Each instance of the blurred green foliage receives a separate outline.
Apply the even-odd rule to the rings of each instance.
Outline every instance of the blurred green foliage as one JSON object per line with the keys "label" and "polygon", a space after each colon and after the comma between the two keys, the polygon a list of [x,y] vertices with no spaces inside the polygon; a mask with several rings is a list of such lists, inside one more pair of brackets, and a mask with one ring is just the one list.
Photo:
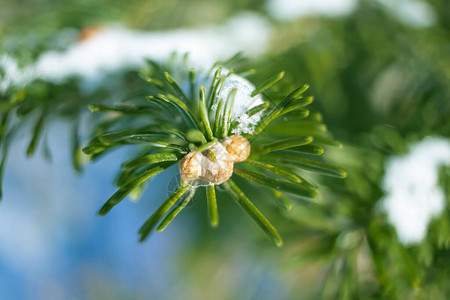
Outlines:
{"label": "blurred green foliage", "polygon": [[[344,145],[343,149],[325,148],[326,159],[348,170],[349,176],[345,181],[320,178],[322,192],[317,203],[295,204],[291,212],[287,213],[262,201],[273,196],[250,185],[243,190],[257,200],[286,238],[286,247],[278,253],[261,242],[249,252],[261,259],[270,259],[280,265],[278,269],[292,299],[447,299],[450,294],[450,217],[448,208],[450,199],[450,176],[448,168],[442,168],[440,176],[447,200],[447,208],[440,217],[432,221],[426,240],[416,245],[407,247],[401,244],[379,207],[383,192],[380,187],[386,160],[390,155],[406,152],[410,144],[429,135],[437,135],[450,138],[450,1],[428,0],[436,16],[436,23],[425,28],[403,23],[393,13],[374,1],[362,1],[351,15],[332,19],[313,16],[290,22],[280,22],[269,18],[274,28],[270,51],[261,58],[249,58],[239,67],[257,69],[249,79],[259,83],[273,74],[286,70],[285,79],[272,89],[275,95],[305,82],[309,83],[316,99],[312,106],[321,113],[328,128]],[[159,30],[221,22],[244,8],[267,14],[259,1],[157,1],[83,1],[0,1],[0,39],[3,49],[12,53],[24,64],[33,60],[45,49],[66,47],[57,37],[63,28],[74,29],[73,39],[77,39],[77,31],[90,26],[118,22],[137,29]],[[235,252],[249,245],[235,245],[255,228],[246,226],[248,220],[237,218],[232,221],[226,219],[218,234],[202,223],[179,264],[185,264],[186,272],[205,277],[214,265],[225,268],[222,258],[232,250],[221,245],[233,244]],[[54,99],[67,99],[56,112],[62,116],[69,109],[71,122],[86,107],[74,81],[61,87],[36,82],[27,89],[28,103],[35,103],[36,115],[52,105]],[[114,100],[125,97],[131,89],[136,97],[143,95],[134,73],[118,77],[113,88],[92,93],[90,101],[102,101],[116,93]],[[214,291],[194,284],[190,294],[214,295]],[[240,213],[224,200],[221,204],[221,214],[231,215]],[[224,291],[222,299],[234,299],[239,291]],[[190,213],[206,215],[206,206]]]}

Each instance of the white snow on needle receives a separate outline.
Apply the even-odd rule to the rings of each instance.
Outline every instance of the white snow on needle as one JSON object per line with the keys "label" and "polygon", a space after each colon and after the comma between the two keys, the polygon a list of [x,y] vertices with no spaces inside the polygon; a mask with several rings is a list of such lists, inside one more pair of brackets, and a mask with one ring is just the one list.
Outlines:
{"label": "white snow on needle", "polygon": [[[235,74],[231,74],[225,80],[221,90],[218,94],[217,97],[226,101],[230,92],[234,89],[236,89],[235,100],[232,109],[232,114],[231,122],[239,121],[239,125],[231,132],[239,135],[244,134],[253,134],[255,127],[259,122],[263,113],[262,111],[250,117],[245,113],[250,109],[264,103],[261,95],[251,96],[251,94],[255,88],[255,86],[243,77]],[[215,113],[217,109],[217,105],[212,105],[214,106],[210,109]],[[223,73],[227,73],[227,70],[222,70]]]}

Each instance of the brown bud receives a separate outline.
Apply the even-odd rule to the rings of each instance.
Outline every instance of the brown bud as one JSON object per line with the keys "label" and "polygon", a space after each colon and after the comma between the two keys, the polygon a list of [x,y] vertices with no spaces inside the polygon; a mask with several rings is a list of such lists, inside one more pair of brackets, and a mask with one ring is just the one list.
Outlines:
{"label": "brown bud", "polygon": [[227,151],[230,155],[234,162],[241,162],[246,160],[250,154],[251,150],[251,146],[247,139],[242,136],[238,135],[233,135],[226,138],[222,141],[222,143],[226,148]]}
{"label": "brown bud", "polygon": [[183,182],[192,182],[196,180],[201,176],[202,172],[202,157],[201,153],[195,152],[190,152],[182,158],[179,162],[179,168],[181,180]]}
{"label": "brown bud", "polygon": [[233,172],[234,163],[232,159],[222,144],[218,143],[202,153],[203,157],[202,162],[202,175],[200,179],[205,183],[210,184],[214,184],[218,185],[228,180],[232,176]]}

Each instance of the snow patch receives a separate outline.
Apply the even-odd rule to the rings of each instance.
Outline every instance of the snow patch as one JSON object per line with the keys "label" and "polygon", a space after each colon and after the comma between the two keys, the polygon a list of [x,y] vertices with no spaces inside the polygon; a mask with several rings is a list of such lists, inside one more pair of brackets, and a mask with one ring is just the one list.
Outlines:
{"label": "snow patch", "polygon": [[23,69],[20,69],[16,60],[12,57],[5,54],[0,56],[0,94],[5,93],[7,89],[11,86],[16,86],[23,87],[34,79],[36,78],[35,69],[32,67],[27,67]]}
{"label": "snow patch", "polygon": [[395,15],[402,21],[410,25],[418,27],[426,27],[435,24],[436,20],[436,16],[434,11],[432,7],[427,3],[423,1],[419,0],[399,0],[395,1],[389,0],[377,0]]}
{"label": "snow patch", "polygon": [[387,213],[389,222],[395,227],[400,241],[406,245],[418,243],[423,240],[427,233],[427,228],[431,219],[440,215],[444,209],[445,205],[445,195],[443,190],[438,184],[438,172],[440,167],[444,165],[450,165],[450,141],[442,138],[434,137],[429,137],[412,146],[409,153],[404,156],[393,156],[386,163],[385,167],[386,171],[383,179],[382,186],[386,194],[382,200],[382,207]]}
{"label": "snow patch", "polygon": [[301,17],[313,15],[322,15],[334,17],[350,14],[356,6],[357,0],[283,0],[270,0],[267,4],[268,13],[280,20],[290,21]]}
{"label": "snow patch", "polygon": [[119,27],[114,27],[101,29],[94,35],[86,40],[73,45],[63,52],[51,51],[42,54],[37,60],[35,64],[19,70],[16,62],[9,56],[0,56],[0,67],[3,66],[5,75],[0,80],[0,92],[5,90],[12,85],[21,87],[38,78],[49,82],[60,83],[69,77],[79,77],[86,81],[97,83],[101,81],[107,73],[139,67],[144,64],[145,58],[149,58],[160,61],[168,59],[172,53],[190,53],[190,65],[197,68],[207,68],[218,60],[229,58],[237,52],[244,51],[247,55],[256,56],[266,52],[270,35],[270,27],[267,21],[257,15],[249,13],[241,13],[227,21],[224,25],[220,25],[189,29],[179,29],[171,31],[156,31],[152,32],[136,31]]}
{"label": "snow patch", "polygon": [[[354,11],[358,3],[358,0],[268,0],[267,5],[268,13],[278,20],[285,21],[291,21],[302,17],[318,15],[332,17],[346,16]],[[419,0],[399,0],[395,1],[389,0],[376,0],[381,4],[398,18],[409,25],[420,27],[430,26],[436,23],[436,15],[431,6],[426,2]]]}

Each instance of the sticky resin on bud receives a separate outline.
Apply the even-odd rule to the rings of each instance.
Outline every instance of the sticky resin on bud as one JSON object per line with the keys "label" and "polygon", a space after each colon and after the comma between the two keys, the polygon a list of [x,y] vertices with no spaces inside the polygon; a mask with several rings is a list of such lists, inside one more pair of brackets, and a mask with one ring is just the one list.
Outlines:
{"label": "sticky resin on bud", "polygon": [[206,183],[218,185],[228,180],[232,176],[233,172],[234,164],[233,160],[230,156],[226,149],[221,143],[218,143],[206,151],[203,152],[202,169],[202,173],[201,180]]}
{"label": "sticky resin on bud", "polygon": [[210,148],[202,152],[191,152],[184,157],[179,163],[179,168],[181,181],[187,183],[193,183],[196,185],[218,185],[226,181],[232,176],[235,162],[241,162],[247,159],[250,153],[251,149],[250,143],[243,137],[239,135],[233,135],[216,144]]}
{"label": "sticky resin on bud", "polygon": [[251,150],[251,146],[247,139],[242,136],[238,135],[233,135],[226,138],[222,141],[222,143],[226,148],[227,152],[229,153],[232,158],[234,162],[241,162],[246,160],[250,154]]}
{"label": "sticky resin on bud", "polygon": [[188,183],[193,182],[199,179],[202,174],[202,154],[198,152],[190,152],[182,158],[179,162],[179,168],[181,181],[184,183]]}

